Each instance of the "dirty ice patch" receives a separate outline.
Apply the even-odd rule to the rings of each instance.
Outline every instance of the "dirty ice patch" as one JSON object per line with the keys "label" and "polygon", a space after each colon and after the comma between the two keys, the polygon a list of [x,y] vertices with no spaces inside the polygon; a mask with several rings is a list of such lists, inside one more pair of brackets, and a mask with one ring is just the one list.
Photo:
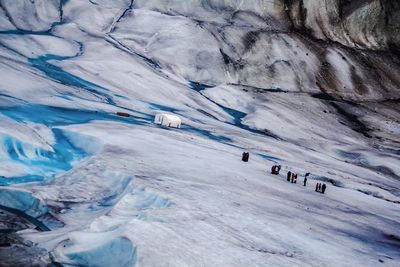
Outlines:
{"label": "dirty ice patch", "polygon": [[331,49],[327,55],[327,59],[333,68],[337,76],[339,81],[341,81],[342,85],[344,91],[350,93],[354,92],[354,88],[353,83],[351,76],[351,66],[338,51]]}
{"label": "dirty ice patch", "polygon": [[[166,1],[152,0],[137,0],[134,5],[142,10],[154,10],[163,13],[175,15],[180,15],[185,17],[189,17],[197,21],[205,21],[213,23],[227,24],[232,23],[232,20],[244,20],[244,22],[248,22],[250,17],[256,17],[261,19],[249,25],[255,26],[260,25],[261,27],[265,27],[264,19],[268,18],[271,16],[275,19],[279,18],[282,11],[283,5],[277,4],[278,1],[203,1],[195,0],[185,1],[173,0],[165,2]],[[240,11],[245,14],[238,18],[238,13],[242,13]]]}
{"label": "dirty ice patch", "polygon": [[10,21],[7,17],[6,12],[2,9],[0,9],[0,31],[11,30],[13,30],[17,29],[15,27]]}
{"label": "dirty ice patch", "polygon": [[[2,189],[0,187],[0,209],[16,215],[21,218],[23,218],[25,222],[34,226],[41,231],[48,231],[55,228],[61,227],[63,224],[51,215],[48,208],[44,205],[40,199],[34,196],[31,192],[20,190],[10,190],[6,188]],[[11,225],[11,229],[6,230],[12,230],[13,228]]]}

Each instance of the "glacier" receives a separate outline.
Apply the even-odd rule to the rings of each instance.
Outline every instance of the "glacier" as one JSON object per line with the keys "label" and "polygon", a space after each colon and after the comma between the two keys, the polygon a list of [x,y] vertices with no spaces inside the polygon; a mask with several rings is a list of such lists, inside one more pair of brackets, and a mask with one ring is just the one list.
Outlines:
{"label": "glacier", "polygon": [[[339,266],[398,266],[400,261],[400,107],[400,4],[390,0],[352,1],[330,0],[52,0],[0,0],[0,266]],[[153,123],[154,115],[161,111],[179,115],[183,121],[181,130],[161,127]],[[299,174],[298,184],[286,183],[286,174],[290,170]],[[273,164],[283,165],[279,176],[269,174]],[[316,183],[327,183],[327,193],[315,192]],[[250,162],[241,162],[241,154],[250,151]],[[302,183],[306,172],[311,172],[306,188]],[[118,112],[128,113],[129,117],[117,116]]]}

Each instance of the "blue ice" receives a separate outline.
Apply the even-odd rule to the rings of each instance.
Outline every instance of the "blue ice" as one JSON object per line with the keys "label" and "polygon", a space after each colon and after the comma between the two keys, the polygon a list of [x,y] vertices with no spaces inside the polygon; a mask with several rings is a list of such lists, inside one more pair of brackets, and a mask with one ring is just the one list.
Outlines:
{"label": "blue ice", "polygon": [[136,248],[128,238],[124,237],[117,237],[117,238],[107,241],[95,247],[86,250],[67,253],[65,255],[69,260],[68,264],[72,264],[75,266],[89,266],[106,267],[117,266],[122,267],[133,266],[136,261]]}

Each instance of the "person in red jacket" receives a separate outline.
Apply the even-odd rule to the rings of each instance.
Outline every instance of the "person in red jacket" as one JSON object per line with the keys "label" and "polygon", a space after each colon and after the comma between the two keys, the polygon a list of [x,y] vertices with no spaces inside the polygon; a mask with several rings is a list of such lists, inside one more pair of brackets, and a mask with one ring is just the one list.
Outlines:
{"label": "person in red jacket", "polygon": [[275,165],[273,165],[271,169],[271,173],[275,175],[278,175],[279,173],[279,166]]}

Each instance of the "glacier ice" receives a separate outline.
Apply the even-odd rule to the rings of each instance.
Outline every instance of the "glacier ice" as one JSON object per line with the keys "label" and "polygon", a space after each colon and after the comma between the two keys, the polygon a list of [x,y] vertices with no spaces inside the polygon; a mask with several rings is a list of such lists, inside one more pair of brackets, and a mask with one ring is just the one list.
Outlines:
{"label": "glacier ice", "polygon": [[[273,266],[397,266],[400,259],[399,188],[400,171],[398,147],[400,132],[398,98],[400,89],[398,47],[399,5],[393,1],[307,1],[259,0],[255,1],[205,0],[176,1],[130,0],[7,1],[0,1],[0,263],[13,266],[31,261],[39,265],[58,264],[69,266]],[[302,175],[311,172],[307,187],[286,183],[284,177],[269,175],[271,164],[281,164],[283,174],[290,170]],[[173,113],[184,119],[182,129],[169,129],[152,124],[154,117],[159,111]],[[314,192],[316,182],[324,182],[329,186],[325,195]],[[245,163],[240,160],[243,151],[250,151],[250,161]],[[129,113],[130,117],[118,117],[117,112]]]}

